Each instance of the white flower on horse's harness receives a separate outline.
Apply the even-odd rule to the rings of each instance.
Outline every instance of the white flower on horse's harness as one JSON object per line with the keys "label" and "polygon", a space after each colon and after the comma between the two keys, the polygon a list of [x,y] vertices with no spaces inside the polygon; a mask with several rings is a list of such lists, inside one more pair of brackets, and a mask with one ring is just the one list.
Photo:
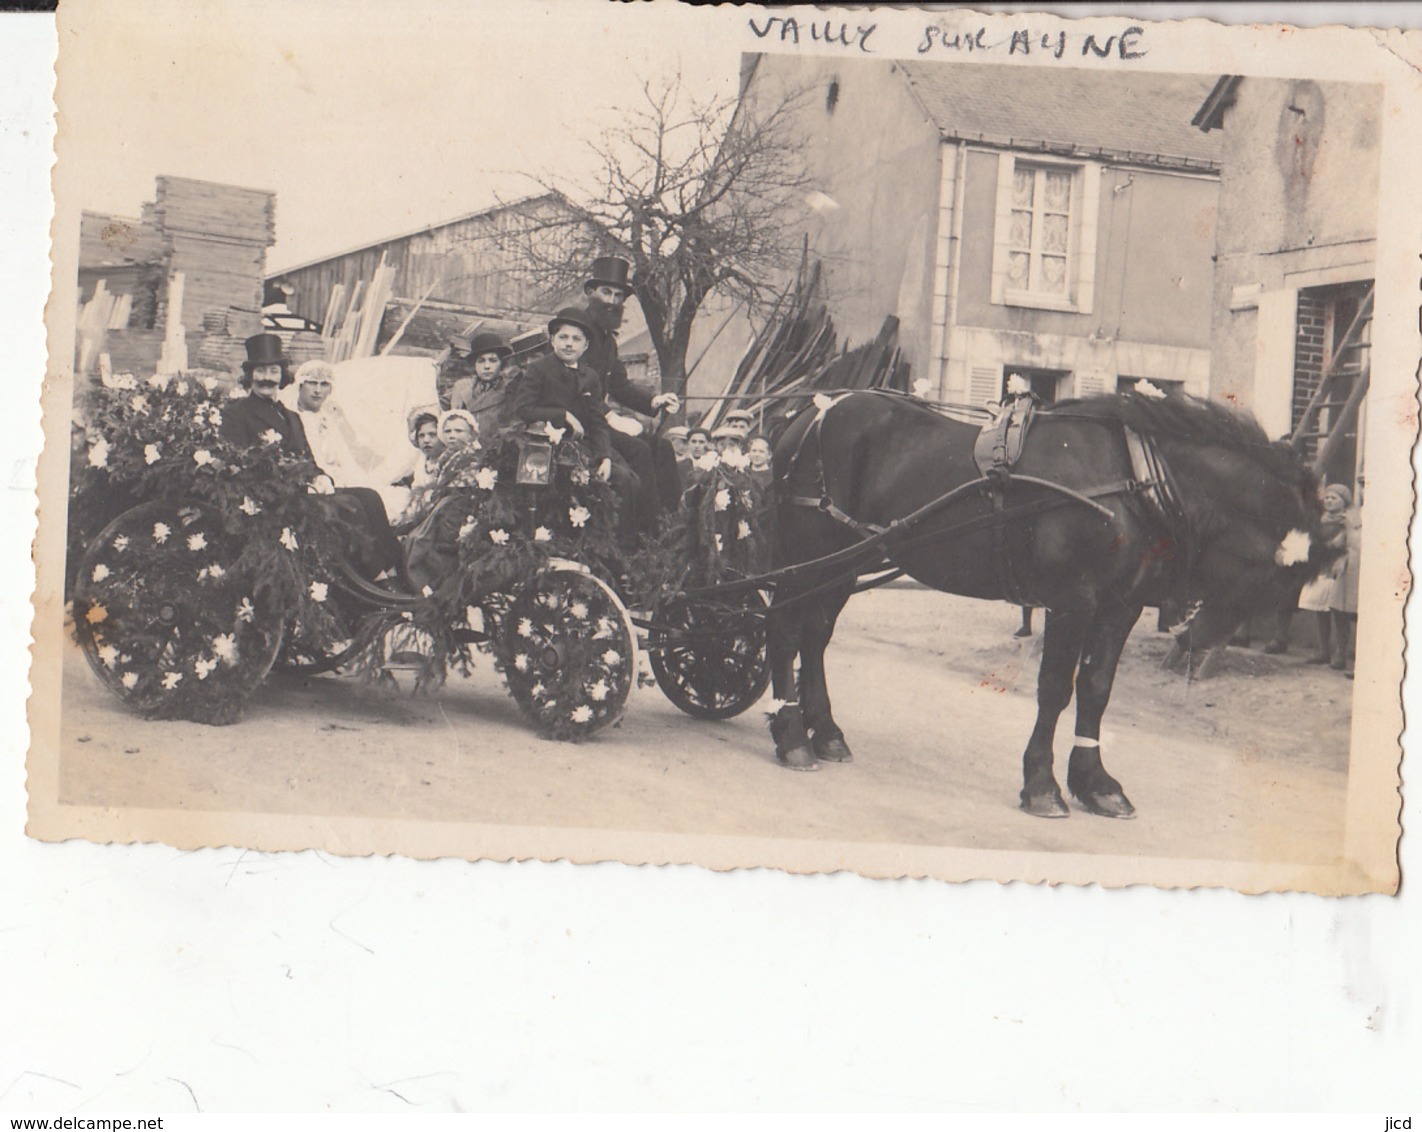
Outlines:
{"label": "white flower on horse's harness", "polygon": [[582,724],[589,722],[593,717],[593,711],[588,705],[584,704],[574,709],[570,716],[571,723]]}
{"label": "white flower on horse's harness", "polygon": [[165,523],[157,522],[153,528],[152,536],[155,542],[162,544],[166,542],[172,530]]}
{"label": "white flower on horse's harness", "polygon": [[605,700],[610,693],[610,688],[605,680],[599,679],[596,684],[590,685],[587,689],[588,693],[594,701],[600,702]]}
{"label": "white flower on horse's harness", "polygon": [[693,461],[694,467],[703,471],[710,471],[715,469],[720,460],[718,453],[709,450]]}
{"label": "white flower on horse's harness", "polygon": [[588,606],[583,601],[577,601],[571,605],[569,611],[572,616],[580,620],[585,619],[588,615]]}
{"label": "white flower on horse's harness", "polygon": [[109,450],[107,442],[101,437],[91,445],[88,455],[88,461],[91,466],[98,468],[107,466]]}
{"label": "white flower on horse's harness", "polygon": [[101,582],[110,575],[110,569],[103,563],[95,564],[91,577],[94,582]]}
{"label": "white flower on horse's harness", "polygon": [[198,551],[204,549],[207,545],[205,537],[200,531],[189,536],[187,543],[189,551]]}
{"label": "white flower on horse's harness", "polygon": [[144,455],[146,464],[151,465],[157,462],[161,457],[161,446],[156,443],[150,443],[145,446]]}
{"label": "white flower on horse's harness", "polygon": [[501,546],[508,544],[510,536],[506,530],[501,528],[489,531],[489,538],[495,544]]}
{"label": "white flower on horse's harness", "polygon": [[1167,395],[1164,391],[1146,379],[1140,379],[1133,385],[1133,392],[1153,400],[1165,399]]}
{"label": "white flower on horse's harness", "polygon": [[231,634],[220,634],[215,637],[212,643],[213,651],[217,658],[229,664],[235,662],[237,656],[235,637]]}
{"label": "white flower on horse's harness", "polygon": [[752,532],[749,523],[745,520],[740,520],[737,531],[737,538],[743,540],[751,537]]}
{"label": "white flower on horse's harness", "polygon": [[184,678],[181,672],[170,672],[164,675],[162,682],[165,689],[170,690],[174,689],[179,682]]}
{"label": "white flower on horse's harness", "polygon": [[103,622],[107,617],[107,612],[105,608],[102,604],[95,603],[91,605],[86,615],[86,620],[91,624],[97,624]]}
{"label": "white flower on horse's harness", "polygon": [[212,462],[212,455],[207,449],[201,449],[194,452],[193,457],[194,462],[199,466],[203,466]]}
{"label": "white flower on horse's harness", "polygon": [[122,678],[122,683],[124,687],[130,690],[134,689],[137,685],[139,681],[139,677],[137,673],[133,672],[126,672]]}
{"label": "white flower on horse's harness", "polygon": [[581,506],[575,506],[569,509],[569,519],[574,527],[581,528],[586,524],[591,514],[589,510]]}
{"label": "white flower on horse's harness", "polygon": [[249,597],[244,597],[241,602],[238,608],[237,613],[238,620],[245,623],[251,623],[255,615],[255,609]]}
{"label": "white flower on horse's harness", "polygon": [[131,407],[136,413],[146,414],[149,409],[149,403],[146,396],[139,394],[135,394],[130,400]]}
{"label": "white flower on horse's harness", "polygon": [[517,628],[518,635],[524,637],[531,637],[533,633],[533,622],[528,618],[522,618],[519,622]]}
{"label": "white flower on horse's harness", "polygon": [[481,467],[474,476],[476,485],[482,490],[488,491],[493,489],[498,479],[498,471],[491,467]]}
{"label": "white flower on horse's harness", "polygon": [[530,659],[528,655],[520,653],[515,658],[514,664],[516,669],[520,672],[526,672],[530,665]]}
{"label": "white flower on horse's harness", "polygon": [[724,511],[729,508],[731,500],[731,495],[729,489],[725,488],[721,488],[716,494],[714,498],[714,507],[716,511]]}
{"label": "white flower on horse's harness", "polygon": [[601,656],[603,663],[610,667],[619,667],[622,661],[622,657],[620,653],[613,649],[608,649]]}
{"label": "white flower on horse's harness", "polygon": [[261,433],[259,438],[263,441],[263,443],[269,445],[279,443],[282,439],[281,433],[274,429],[269,429]]}
{"label": "white flower on horse's harness", "polygon": [[544,432],[552,444],[556,445],[561,442],[567,429],[557,428],[549,421],[545,422]]}
{"label": "white flower on horse's harness", "polygon": [[117,664],[119,657],[119,653],[117,648],[111,645],[104,645],[98,649],[98,655],[106,667],[112,668]]}
{"label": "white flower on horse's harness", "polygon": [[552,537],[552,533],[547,527],[539,526],[534,533],[534,542],[544,542],[551,541]]}
{"label": "white flower on horse's harness", "polygon": [[238,506],[240,510],[249,516],[254,516],[259,513],[262,509],[256,502],[249,497],[244,496],[243,502]]}
{"label": "white flower on horse's harness", "polygon": [[279,540],[283,546],[290,551],[296,551],[299,545],[296,537],[290,528],[286,526],[283,530]]}
{"label": "white flower on horse's harness", "polygon": [[733,447],[720,455],[721,463],[734,470],[744,470],[749,467],[750,460],[748,455],[742,451]]}
{"label": "white flower on horse's harness", "polygon": [[1275,552],[1274,558],[1277,565],[1286,567],[1307,561],[1311,547],[1311,538],[1307,532],[1297,529],[1292,529],[1284,537]]}
{"label": "white flower on horse's harness", "polygon": [[129,544],[129,538],[123,534],[114,539],[113,544],[114,550],[121,552],[125,550]]}
{"label": "white flower on horse's harness", "polygon": [[327,583],[316,581],[312,581],[309,587],[309,593],[312,599],[318,603],[322,603],[327,600],[328,592],[328,587]]}
{"label": "white flower on horse's harness", "polygon": [[194,662],[195,672],[199,680],[205,680],[216,667],[218,663],[216,659],[200,658]]}

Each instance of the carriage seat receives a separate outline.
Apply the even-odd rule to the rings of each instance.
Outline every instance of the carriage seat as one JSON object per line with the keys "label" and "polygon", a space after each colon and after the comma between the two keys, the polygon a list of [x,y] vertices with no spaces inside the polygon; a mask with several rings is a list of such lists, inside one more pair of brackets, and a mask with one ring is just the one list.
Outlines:
{"label": "carriage seat", "polygon": [[974,459],[982,475],[999,475],[1011,469],[1021,457],[1026,436],[1037,409],[1036,397],[1021,396],[1008,403],[980,432],[974,444]]}

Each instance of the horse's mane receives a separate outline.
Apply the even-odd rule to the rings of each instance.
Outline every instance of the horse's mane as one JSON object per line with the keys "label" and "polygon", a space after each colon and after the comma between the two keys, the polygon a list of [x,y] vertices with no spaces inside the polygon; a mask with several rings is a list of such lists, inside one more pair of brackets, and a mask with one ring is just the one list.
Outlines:
{"label": "horse's mane", "polygon": [[1193,447],[1217,446],[1244,454],[1278,479],[1303,489],[1310,499],[1317,486],[1316,476],[1284,443],[1271,441],[1255,418],[1222,403],[1177,393],[1161,398],[1128,392],[1057,402],[1045,412],[1117,420],[1133,430],[1156,439],[1176,440]]}

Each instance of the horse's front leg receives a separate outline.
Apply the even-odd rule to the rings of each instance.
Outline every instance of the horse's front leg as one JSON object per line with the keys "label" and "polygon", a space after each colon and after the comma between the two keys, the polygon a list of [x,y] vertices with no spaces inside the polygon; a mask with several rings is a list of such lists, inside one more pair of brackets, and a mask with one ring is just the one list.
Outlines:
{"label": "horse's front leg", "polygon": [[794,668],[794,662],[801,648],[803,604],[782,605],[792,594],[787,591],[777,591],[767,616],[767,658],[771,669],[772,695],[779,705],[770,717],[770,731],[775,744],[777,762],[791,769],[810,771],[818,770],[818,763],[811,748],[797,696]]}
{"label": "horse's front leg", "polygon": [[1090,612],[1079,610],[1049,610],[1046,617],[1043,638],[1043,651],[1038,680],[1038,715],[1023,758],[1024,785],[1020,798],[1021,809],[1034,816],[1050,818],[1068,817],[1069,813],[1054,774],[1053,740],[1058,718],[1071,700],[1073,675],[1091,617]]}
{"label": "horse's front leg", "polygon": [[1087,634],[1076,683],[1077,717],[1075,738],[1069,761],[1067,786],[1070,792],[1087,811],[1097,815],[1118,818],[1131,818],[1135,811],[1118,781],[1105,770],[1100,753],[1100,724],[1110,697],[1118,664],[1126,641],[1141,612],[1141,607],[1108,604],[1099,611]]}
{"label": "horse's front leg", "polygon": [[838,615],[853,592],[852,578],[841,588],[836,588],[806,608],[801,624],[799,691],[801,707],[805,723],[811,734],[814,753],[819,760],[842,763],[852,762],[852,753],[832,715],[824,664],[825,651],[833,634]]}

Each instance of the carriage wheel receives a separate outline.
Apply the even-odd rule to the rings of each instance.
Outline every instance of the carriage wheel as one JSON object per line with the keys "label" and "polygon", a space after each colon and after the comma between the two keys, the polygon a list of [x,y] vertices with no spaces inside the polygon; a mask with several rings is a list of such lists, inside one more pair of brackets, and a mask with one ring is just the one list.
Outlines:
{"label": "carriage wheel", "polygon": [[104,685],[129,707],[148,715],[180,716],[212,722],[232,722],[246,698],[267,675],[283,642],[283,619],[265,608],[229,570],[239,555],[210,513],[194,505],[149,503],[119,515],[89,546],[78,569],[73,604],[76,635],[89,663]]}
{"label": "carriage wheel", "polygon": [[555,566],[539,574],[516,594],[502,621],[500,657],[511,692],[525,714],[545,733],[560,739],[578,740],[620,719],[635,676],[637,660],[635,636],[624,605],[608,584],[575,566]]}
{"label": "carriage wheel", "polygon": [[770,681],[770,668],[766,654],[765,599],[755,591],[744,596],[724,603],[693,602],[678,597],[657,612],[648,648],[651,667],[659,686],[676,707],[694,718],[719,721],[741,714],[762,698]]}
{"label": "carriage wheel", "polygon": [[371,635],[367,619],[371,614],[328,577],[321,579],[329,582],[334,598],[327,609],[339,628],[330,644],[307,639],[297,623],[288,624],[282,647],[274,666],[276,672],[292,675],[313,675],[333,671],[355,658],[368,643]]}

